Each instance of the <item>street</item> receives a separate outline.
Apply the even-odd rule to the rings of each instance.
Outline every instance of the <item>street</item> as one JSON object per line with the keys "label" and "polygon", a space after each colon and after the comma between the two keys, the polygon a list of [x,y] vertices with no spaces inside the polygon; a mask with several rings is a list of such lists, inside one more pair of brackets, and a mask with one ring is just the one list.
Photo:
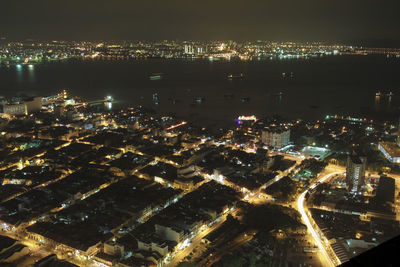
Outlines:
{"label": "street", "polygon": [[334,253],[332,249],[326,239],[324,238],[322,233],[317,226],[313,223],[313,219],[308,215],[308,210],[307,213],[304,206],[305,198],[306,194],[311,190],[315,188],[318,184],[326,181],[336,174],[339,174],[339,172],[334,172],[322,176],[316,181],[312,184],[298,197],[297,204],[298,211],[300,212],[303,221],[306,225],[314,240],[323,256],[322,258],[324,266],[335,266],[340,264],[340,262]]}

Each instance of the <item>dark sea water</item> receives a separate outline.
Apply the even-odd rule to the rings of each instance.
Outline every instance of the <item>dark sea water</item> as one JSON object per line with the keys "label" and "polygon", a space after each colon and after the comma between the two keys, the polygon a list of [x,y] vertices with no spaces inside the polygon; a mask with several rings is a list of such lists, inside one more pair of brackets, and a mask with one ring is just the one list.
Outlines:
{"label": "dark sea water", "polygon": [[[77,95],[89,100],[102,99],[108,94],[120,101],[120,106],[134,106],[141,105],[150,107],[160,112],[170,112],[189,117],[193,120],[232,120],[239,115],[255,115],[260,116],[277,114],[291,118],[319,119],[328,114],[359,114],[360,109],[397,110],[400,103],[400,59],[377,56],[333,56],[311,59],[248,61],[241,61],[173,60],[156,59],[115,61],[80,61],[76,60],[48,63],[32,66],[0,66],[0,95],[10,96],[20,93],[35,95],[50,95],[65,89],[73,95]],[[384,96],[377,100],[375,95],[378,90],[384,93],[393,92],[395,96],[391,98]],[[154,73],[163,73],[163,80],[151,81],[148,77]],[[244,79],[227,80],[229,73],[236,75],[243,73]],[[154,93],[158,93],[159,105],[155,105],[152,97]],[[200,105],[194,100],[199,96],[205,99]],[[242,102],[240,98],[248,98],[248,102]],[[287,78],[282,77],[283,72],[287,73]],[[289,78],[292,71],[295,77]]]}

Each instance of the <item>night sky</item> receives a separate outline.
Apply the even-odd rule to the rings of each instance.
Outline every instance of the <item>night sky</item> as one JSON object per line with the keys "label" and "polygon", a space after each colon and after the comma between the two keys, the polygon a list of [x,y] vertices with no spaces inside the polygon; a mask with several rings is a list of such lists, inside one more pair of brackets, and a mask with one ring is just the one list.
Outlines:
{"label": "night sky", "polygon": [[257,0],[140,0],[0,0],[0,35],[12,40],[29,38],[42,39],[110,40],[114,39],[131,40],[187,39],[202,40],[219,39],[250,40],[258,39],[271,40],[295,40],[340,41],[370,39],[383,39],[400,40],[400,29],[399,0]]}

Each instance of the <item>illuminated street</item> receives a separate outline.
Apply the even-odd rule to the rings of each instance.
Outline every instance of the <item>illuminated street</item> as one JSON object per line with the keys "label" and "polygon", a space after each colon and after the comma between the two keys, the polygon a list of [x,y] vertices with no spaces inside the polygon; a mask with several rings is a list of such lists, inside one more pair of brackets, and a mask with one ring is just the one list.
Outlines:
{"label": "illuminated street", "polygon": [[324,182],[339,172],[333,172],[335,173],[330,173],[323,176],[319,179],[301,194],[298,198],[297,203],[297,207],[302,217],[303,221],[306,225],[314,240],[321,252],[323,256],[324,262],[330,266],[336,266],[340,264],[336,256],[330,247],[330,246],[326,239],[323,235],[321,231],[318,227],[313,221],[310,217],[304,205],[306,195],[308,192],[316,187],[318,182],[320,183]]}

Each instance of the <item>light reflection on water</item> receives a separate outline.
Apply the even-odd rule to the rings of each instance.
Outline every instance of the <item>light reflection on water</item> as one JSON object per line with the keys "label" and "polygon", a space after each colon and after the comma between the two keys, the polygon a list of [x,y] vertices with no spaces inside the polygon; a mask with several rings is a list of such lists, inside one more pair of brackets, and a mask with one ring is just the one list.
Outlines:
{"label": "light reflection on water", "polygon": [[28,66],[28,82],[31,83],[35,83],[36,81],[35,70],[35,66],[31,64],[29,65]]}
{"label": "light reflection on water", "polygon": [[112,102],[108,102],[108,101],[103,104],[105,104],[105,108],[108,110],[112,110],[113,104],[112,106]]}
{"label": "light reflection on water", "polygon": [[16,79],[18,83],[22,83],[23,81],[23,68],[21,64],[17,64],[16,67]]}
{"label": "light reflection on water", "polygon": [[[76,95],[88,100],[103,99],[105,95],[112,94],[119,104],[104,104],[105,108],[118,108],[122,106],[136,106],[141,105],[152,108],[161,113],[173,113],[200,119],[234,119],[241,115],[256,115],[260,117],[264,115],[277,114],[284,116],[316,119],[329,114],[357,114],[363,108],[379,110],[396,109],[400,104],[400,77],[397,72],[400,67],[400,60],[389,60],[385,58],[369,56],[351,57],[340,56],[306,60],[275,60],[240,62],[223,62],[167,60],[105,61],[68,61],[57,63],[47,63],[32,66],[26,65],[6,67],[0,67],[0,92],[8,97],[21,92],[43,95],[50,95],[66,88],[71,95]],[[244,73],[244,78],[233,81],[227,78],[230,73],[237,74]],[[155,73],[163,73],[162,79],[153,81],[148,78]],[[160,105],[155,105],[152,97],[157,92]],[[282,73],[294,73],[294,78],[283,78]],[[374,96],[378,90],[383,92],[379,99]],[[198,97],[205,99],[200,103],[195,102]],[[388,91],[393,91],[393,98],[387,95]]]}
{"label": "light reflection on water", "polygon": [[27,82],[32,84],[36,82],[36,76],[35,65],[31,64],[27,65],[17,64],[16,66],[15,64],[16,78],[16,82],[20,84],[23,84]]}

